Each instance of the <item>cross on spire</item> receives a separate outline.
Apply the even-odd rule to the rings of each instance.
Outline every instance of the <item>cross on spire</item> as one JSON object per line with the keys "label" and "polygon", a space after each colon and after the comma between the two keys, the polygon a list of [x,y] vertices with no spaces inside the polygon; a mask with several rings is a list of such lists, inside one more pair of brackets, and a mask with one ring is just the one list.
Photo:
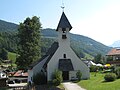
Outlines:
{"label": "cross on spire", "polygon": [[61,7],[64,13],[64,8],[65,8],[63,0],[62,1],[62,6]]}

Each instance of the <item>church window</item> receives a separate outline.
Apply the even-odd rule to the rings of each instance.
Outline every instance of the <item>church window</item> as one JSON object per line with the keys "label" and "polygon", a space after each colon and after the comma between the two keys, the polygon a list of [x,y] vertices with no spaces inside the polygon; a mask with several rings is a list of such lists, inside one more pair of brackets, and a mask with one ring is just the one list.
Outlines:
{"label": "church window", "polygon": [[67,38],[66,35],[62,35],[62,39],[66,39]]}
{"label": "church window", "polygon": [[66,58],[66,54],[63,54],[63,57]]}
{"label": "church window", "polygon": [[63,33],[67,32],[66,31],[66,29],[64,28],[62,28]]}

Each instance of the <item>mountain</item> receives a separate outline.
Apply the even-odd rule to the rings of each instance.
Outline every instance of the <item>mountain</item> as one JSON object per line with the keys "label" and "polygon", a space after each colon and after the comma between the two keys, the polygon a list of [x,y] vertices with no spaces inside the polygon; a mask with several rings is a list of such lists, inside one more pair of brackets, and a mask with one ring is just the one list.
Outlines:
{"label": "mountain", "polygon": [[[94,56],[99,53],[102,53],[100,54],[105,55],[111,48],[105,45],[90,38],[82,35],[79,35],[70,33],[71,41],[71,46],[78,54],[82,54],[79,52],[81,52],[86,55],[89,54],[90,56]],[[43,29],[42,32],[42,36],[46,38],[49,38],[56,39],[57,35],[57,31],[56,33],[55,29]]]}
{"label": "mountain", "polygon": [[18,27],[18,25],[10,22],[5,22],[7,21],[0,20],[0,31],[16,31]]}
{"label": "mountain", "polygon": [[116,41],[111,45],[109,46],[112,47],[120,47],[120,40],[119,40],[117,41]]}
{"label": "mountain", "polygon": [[[96,41],[88,37],[81,35],[74,34],[70,33],[71,41],[71,46],[72,48],[76,53],[79,57],[86,58],[90,57],[90,58],[95,56],[96,54],[101,53],[103,55],[105,55],[111,48],[102,44],[102,43]],[[0,32],[7,32],[7,33],[11,32],[13,33],[11,34],[11,33],[7,35],[6,34],[6,33],[5,33],[3,37],[7,37],[6,39],[7,41],[5,43],[7,42],[9,43],[5,44],[4,43],[4,41],[3,44],[3,45],[0,45],[6,47],[11,49],[11,47],[14,52],[13,46],[16,48],[17,46],[15,42],[17,41],[15,37],[14,40],[14,41],[13,41],[13,38],[15,36],[14,31],[17,31],[18,25],[13,23],[8,22],[1,20],[0,21]],[[43,45],[42,46],[42,53],[45,53],[55,40],[56,42],[57,40],[57,31],[56,33],[55,29],[51,29],[50,28],[46,29],[43,29],[41,32]],[[11,44],[11,42],[12,40],[13,42],[12,42]],[[12,46],[13,43],[14,45]],[[12,35],[13,35],[12,37],[11,35]],[[10,43],[10,46],[9,44]]]}

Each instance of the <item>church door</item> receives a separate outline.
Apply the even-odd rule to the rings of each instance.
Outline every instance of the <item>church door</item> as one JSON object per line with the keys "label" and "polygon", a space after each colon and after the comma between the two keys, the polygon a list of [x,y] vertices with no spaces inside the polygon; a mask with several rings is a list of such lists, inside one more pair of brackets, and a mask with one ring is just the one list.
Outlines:
{"label": "church door", "polygon": [[69,71],[64,71],[62,72],[63,80],[69,80]]}

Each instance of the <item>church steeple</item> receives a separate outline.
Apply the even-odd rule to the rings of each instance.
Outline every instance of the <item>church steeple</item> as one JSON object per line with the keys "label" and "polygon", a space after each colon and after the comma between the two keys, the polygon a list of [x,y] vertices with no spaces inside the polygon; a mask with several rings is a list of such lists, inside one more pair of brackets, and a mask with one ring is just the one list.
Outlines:
{"label": "church steeple", "polygon": [[61,18],[57,27],[56,31],[58,31],[59,28],[66,29],[67,29],[68,27],[69,31],[73,28],[72,27],[64,12],[63,11]]}
{"label": "church steeple", "polygon": [[58,39],[59,45],[60,47],[64,47],[67,46],[65,45],[70,46],[70,41],[69,32],[72,28],[72,27],[65,14],[64,11],[63,11],[59,22],[56,30],[58,33]]}

